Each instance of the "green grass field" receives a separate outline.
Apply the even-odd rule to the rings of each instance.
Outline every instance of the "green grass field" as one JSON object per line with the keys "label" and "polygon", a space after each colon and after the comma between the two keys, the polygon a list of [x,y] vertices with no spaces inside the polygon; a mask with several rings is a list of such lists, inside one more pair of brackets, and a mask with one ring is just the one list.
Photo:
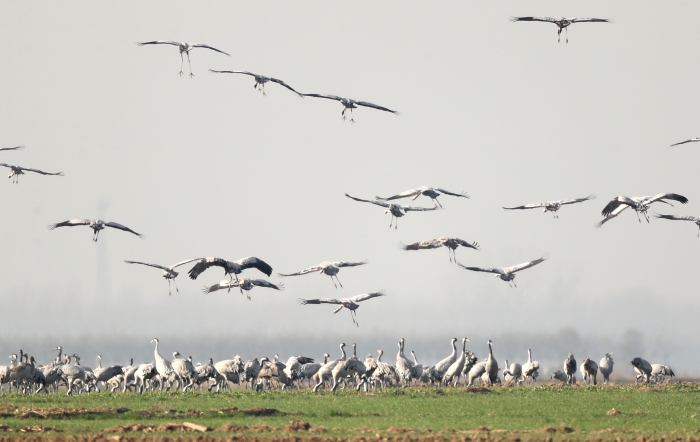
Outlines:
{"label": "green grass field", "polygon": [[[133,393],[104,393],[67,397],[61,394],[23,396],[6,394],[0,398],[1,435],[12,436],[35,435],[19,431],[43,426],[58,431],[41,434],[48,437],[117,434],[113,427],[138,424],[157,427],[163,424],[189,422],[212,428],[208,436],[231,436],[232,432],[263,437],[310,436],[335,437],[396,437],[405,436],[559,438],[591,439],[595,438],[630,439],[641,436],[657,439],[664,437],[696,437],[700,427],[699,385],[686,383],[654,386],[621,385],[590,387],[539,386],[535,387],[482,389],[424,388],[389,389],[383,392],[360,393],[352,391],[313,393],[309,391],[278,391],[259,393],[236,389],[231,393],[146,393],[141,396]],[[294,420],[309,422],[311,430],[295,432],[286,428]],[[163,427],[148,435],[175,435]],[[261,415],[253,409],[264,409],[280,411],[269,415]],[[178,433],[177,436],[197,436],[203,433]],[[620,412],[608,414],[614,408]]]}

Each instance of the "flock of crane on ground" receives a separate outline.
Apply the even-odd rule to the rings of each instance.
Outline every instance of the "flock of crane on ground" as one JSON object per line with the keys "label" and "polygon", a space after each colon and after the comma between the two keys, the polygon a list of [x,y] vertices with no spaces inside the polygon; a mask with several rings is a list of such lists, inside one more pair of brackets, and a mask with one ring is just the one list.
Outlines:
{"label": "flock of crane on ground", "polygon": [[[80,365],[80,356],[64,354],[60,346],[56,348],[58,355],[51,364],[37,365],[33,357],[20,350],[19,357],[13,353],[10,366],[0,366],[0,383],[20,392],[57,390],[63,384],[69,395],[74,391],[100,391],[100,384],[112,390],[166,390],[181,388],[184,392],[199,385],[218,391],[233,384],[245,384],[252,389],[301,387],[312,383],[314,392],[328,382],[332,391],[351,382],[357,389],[382,388],[386,385],[410,385],[415,383],[457,386],[460,381],[469,386],[478,381],[488,385],[499,383],[518,385],[535,382],[539,374],[539,363],[533,360],[528,348],[528,362],[508,364],[507,359],[502,373],[493,354],[492,342],[488,340],[488,357],[480,362],[466,347],[467,338],[462,338],[462,351],[457,350],[458,339],[453,338],[451,355],[432,366],[418,364],[414,350],[410,361],[404,354],[404,339],[398,341],[399,350],[395,365],[380,361],[384,351],[379,350],[376,358],[369,354],[362,362],[357,357],[354,343],[352,357],[346,357],[344,342],[340,345],[341,357],[331,361],[329,354],[324,354],[324,364],[307,357],[293,356],[284,364],[275,355],[274,360],[254,358],[245,362],[238,356],[221,362],[194,365],[191,357],[186,360],[176,351],[171,362],[163,358],[158,351],[159,339],[153,339],[155,361],[135,365],[102,367],[100,355],[98,367],[92,368]],[[280,290],[285,286],[260,279],[238,277],[244,270],[253,268],[270,277],[273,268],[261,259],[252,256],[233,261],[212,257],[188,259],[169,266],[129,260],[124,262],[160,268],[165,279],[179,291],[175,282],[178,266],[196,262],[187,274],[193,280],[210,267],[221,267],[230,278],[204,288],[204,294],[224,289],[237,288],[250,299],[249,291],[256,287]],[[383,207],[391,217],[389,228],[397,229],[397,220],[412,211],[434,211],[444,208],[437,198],[443,194],[468,199],[468,193],[454,193],[441,188],[423,186],[396,195],[368,200],[346,195],[350,199]],[[456,261],[455,250],[460,246],[480,251],[480,244],[456,238],[441,237],[398,246],[407,251],[446,247],[452,261],[467,270],[490,273],[514,286],[515,273],[543,262],[547,257],[509,267],[491,268],[465,266]],[[634,209],[641,223],[640,213],[649,223],[648,210],[653,203],[688,202],[686,197],[673,193],[661,193],[653,196],[629,197],[621,195],[611,200],[602,211],[603,218],[595,227],[600,227],[629,208]],[[302,97],[315,97],[339,101],[343,105],[342,120],[346,120],[346,111],[350,111],[350,122],[355,123],[351,112],[359,106],[372,108],[399,115],[396,111],[372,103],[331,95],[299,92],[283,81],[246,71],[209,70],[214,73],[240,74],[254,77],[254,88],[265,95],[265,83],[277,83]],[[358,303],[385,295],[380,291],[346,298],[301,299],[301,305],[328,303],[338,305],[333,314],[344,308],[350,311],[353,322],[359,326],[356,315]],[[670,367],[636,358],[629,363],[634,367],[637,381],[656,382],[674,374]],[[588,357],[579,367],[584,382],[596,384],[599,371],[606,384],[613,370],[612,353],[607,353],[598,365]],[[325,262],[297,272],[277,275],[287,277],[319,272],[329,276],[335,286],[342,285],[337,276],[341,268],[365,265],[367,261],[355,262]],[[93,230],[93,241],[97,241],[100,231],[108,227],[143,236],[130,228],[119,223],[84,219],[72,219],[50,225],[50,230],[60,227],[87,226]],[[503,208],[509,210],[543,209],[558,218],[558,212],[563,206],[593,200],[595,194],[582,198],[551,201]],[[512,21],[534,21],[554,23],[558,28],[558,42],[563,29],[567,31],[572,23],[609,22],[608,19],[582,18],[515,17]],[[184,55],[188,58],[191,79],[190,51],[195,48],[203,48],[230,55],[209,45],[164,41],[148,41],[137,45],[172,45],[178,47],[182,59],[179,75],[183,75]],[[574,384],[578,364],[570,352],[561,370],[557,370],[551,377],[567,384]],[[24,172],[63,176],[62,172],[53,173],[0,163],[11,170],[10,177],[15,184]],[[433,201],[434,207],[405,206],[390,201],[406,198],[416,199],[424,195]],[[691,221],[700,226],[699,217],[655,214],[656,218]],[[700,141],[698,137],[671,146]],[[22,146],[0,149],[0,151],[19,150]]]}
{"label": "flock of crane on ground", "polygon": [[[330,384],[330,392],[353,385],[357,390],[390,386],[429,385],[458,387],[460,381],[468,387],[476,382],[490,386],[497,384],[516,386],[535,383],[539,375],[540,363],[532,360],[532,353],[529,348],[527,362],[509,364],[507,359],[502,372],[493,354],[493,343],[487,340],[488,357],[479,362],[475,354],[465,347],[469,340],[465,336],[462,340],[462,349],[457,351],[457,337],[451,340],[451,354],[434,365],[422,365],[418,362],[415,352],[411,351],[412,361],[404,355],[404,338],[398,342],[398,352],[395,365],[382,361],[383,350],[378,350],[376,359],[369,353],[362,362],[357,356],[357,346],[353,343],[353,353],[349,358],[345,351],[345,342],[340,344],[341,357],[332,360],[327,352],[321,364],[306,356],[292,356],[283,364],[277,355],[271,360],[264,356],[260,361],[257,357],[245,362],[237,354],[233,359],[194,365],[192,358],[183,358],[179,352],[174,352],[172,361],[165,359],[158,350],[159,340],[155,337],[154,361],[134,365],[132,358],[129,365],[102,367],[101,356],[97,355],[98,367],[81,366],[78,354],[64,354],[61,346],[54,348],[58,353],[56,359],[47,365],[36,365],[34,357],[22,352],[10,356],[11,366],[0,366],[0,390],[5,385],[19,393],[58,391],[59,387],[65,386],[67,396],[75,391],[89,393],[93,389],[100,393],[100,384],[106,390],[139,391],[167,391],[180,389],[184,392],[196,388],[219,391],[239,385],[258,391],[275,388],[312,388],[313,392]],[[608,384],[614,365],[611,352],[606,354],[597,365],[589,356],[578,367],[584,383],[597,385],[598,371],[603,377],[603,382]],[[634,369],[637,381],[660,382],[675,375],[668,365],[652,364],[638,357],[630,362]],[[569,352],[561,370],[556,370],[550,378],[569,385],[576,384],[577,360]]]}

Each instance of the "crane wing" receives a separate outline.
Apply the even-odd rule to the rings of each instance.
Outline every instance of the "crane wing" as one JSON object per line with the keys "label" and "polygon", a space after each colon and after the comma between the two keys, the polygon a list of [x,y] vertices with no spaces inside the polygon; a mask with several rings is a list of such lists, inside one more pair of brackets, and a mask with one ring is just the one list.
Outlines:
{"label": "crane wing", "polygon": [[664,215],[656,213],[652,214],[655,218],[659,218],[673,220],[682,220],[695,222],[699,220],[699,218],[694,216],[684,216],[668,215]]}
{"label": "crane wing", "polygon": [[304,96],[308,96],[313,97],[330,99],[343,102],[344,98],[337,96],[333,95],[319,94],[301,94]]}
{"label": "crane wing", "polygon": [[103,224],[108,227],[115,228],[120,230],[129,232],[134,234],[141,238],[143,238],[144,235],[138,233],[125,226],[115,222],[107,222]]}
{"label": "crane wing", "polygon": [[601,213],[603,216],[607,216],[617,209],[620,205],[624,204],[629,206],[633,206],[637,203],[632,199],[622,195],[621,195],[616,198],[610,201],[604,208]]}
{"label": "crane wing", "polygon": [[600,228],[604,224],[610,220],[616,217],[623,211],[629,208],[631,206],[627,205],[620,205],[613,211],[608,215],[601,221],[599,223],[595,224],[595,228]]}
{"label": "crane wing", "polygon": [[578,203],[583,202],[589,200],[595,199],[597,197],[596,196],[592,194],[588,196],[583,198],[571,199],[567,200],[563,200],[559,202],[560,205],[564,205]]}
{"label": "crane wing", "polygon": [[503,269],[508,273],[513,273],[518,271],[523,270],[536,265],[548,259],[548,255],[545,254],[540,258],[533,261],[528,262],[512,266],[513,267],[511,267]]}
{"label": "crane wing", "polygon": [[335,304],[342,304],[342,301],[340,299],[328,298],[322,298],[318,299],[300,299],[300,303],[303,305],[312,304],[320,304],[324,303]]}
{"label": "crane wing", "polygon": [[9,148],[0,148],[0,151],[6,151],[15,150],[19,150],[24,149],[24,145],[22,145],[18,146]]}
{"label": "crane wing", "polygon": [[280,284],[276,285],[269,282],[265,280],[257,279],[252,279],[254,280],[249,280],[253,285],[261,287],[271,288],[277,290],[282,290],[284,289],[284,285],[280,283]]}
{"label": "crane wing", "polygon": [[58,227],[71,226],[75,226],[88,225],[90,224],[90,220],[84,219],[72,219],[70,220],[50,225],[48,227],[49,230],[52,230]]}
{"label": "crane wing", "polygon": [[438,239],[431,239],[429,240],[425,240],[415,243],[407,245],[403,244],[404,243],[399,243],[399,248],[406,250],[413,250],[430,249],[439,248],[444,244]]}
{"label": "crane wing", "polygon": [[696,142],[700,141],[700,138],[695,138],[691,139],[680,142],[670,145],[670,147],[671,147],[688,143]]}
{"label": "crane wing", "polygon": [[480,272],[484,272],[500,274],[504,273],[503,269],[497,268],[487,268],[471,267],[465,266],[458,262],[457,264],[461,267],[467,270],[475,271]]}
{"label": "crane wing", "polygon": [[653,196],[648,200],[647,204],[650,204],[654,202],[668,199],[680,202],[680,203],[685,204],[689,201],[687,198],[681,195],[672,193],[667,193],[665,194],[658,194]]}
{"label": "crane wing", "polygon": [[240,74],[251,75],[249,76],[257,77],[257,75],[253,73],[246,71],[221,71],[210,69],[209,70],[210,72],[219,73],[223,73]]}
{"label": "crane wing", "polygon": [[20,167],[20,169],[24,171],[28,171],[37,173],[45,175],[53,175],[64,176],[63,172],[52,173],[43,171],[37,169]]}
{"label": "crane wing", "polygon": [[275,78],[270,78],[270,81],[278,84],[288,89],[293,92],[298,94],[299,96],[303,98],[303,94],[302,94],[298,92],[290,86],[283,81]]}
{"label": "crane wing", "polygon": [[399,112],[372,103],[361,101],[355,101],[354,104],[361,106],[368,107],[384,111],[390,112],[396,115],[399,115]]}
{"label": "crane wing", "polygon": [[156,44],[167,44],[176,46],[180,47],[181,43],[173,41],[151,41],[149,42],[137,42],[136,44],[139,46],[149,45]]}
{"label": "crane wing", "polygon": [[378,200],[387,200],[385,201],[399,199],[409,197],[416,197],[420,195],[423,190],[423,188],[417,188],[419,189],[414,189],[406,191],[390,197],[385,198],[376,196],[375,198]]}
{"label": "crane wing", "polygon": [[436,190],[443,194],[454,196],[468,198],[469,200],[470,196],[466,193],[468,192],[457,193],[454,193],[440,188],[435,188],[435,190]]}
{"label": "crane wing", "polygon": [[250,256],[233,262],[240,265],[242,269],[255,268],[268,276],[270,276],[272,272],[272,267],[268,264],[261,260],[253,256]]}
{"label": "crane wing", "polygon": [[537,208],[541,207],[545,207],[548,203],[535,203],[531,204],[528,204],[520,206],[514,207],[503,207],[503,209],[508,210],[520,210]]}
{"label": "crane wing", "polygon": [[384,207],[389,207],[389,204],[382,201],[376,201],[378,200],[373,201],[361,199],[359,198],[353,197],[346,193],[345,196],[352,199],[357,201],[370,203]]}
{"label": "crane wing", "polygon": [[229,56],[231,55],[223,51],[217,49],[211,46],[204,44],[193,44],[190,46],[198,48],[204,48],[209,49]]}
{"label": "crane wing", "polygon": [[419,207],[409,206],[399,206],[402,210],[406,212],[411,211],[429,211],[436,210],[440,209],[437,205],[432,208]]}
{"label": "crane wing", "polygon": [[361,262],[333,262],[332,264],[337,267],[347,267],[358,266],[363,265],[367,263],[367,260],[365,260]]}
{"label": "crane wing", "polygon": [[219,283],[208,287],[204,287],[203,289],[203,293],[205,294],[223,289],[227,289],[233,287],[238,287],[240,281],[236,280],[230,281],[228,280],[224,280]]}
{"label": "crane wing", "polygon": [[382,290],[378,292],[362,294],[349,298],[348,299],[353,302],[360,302],[377,297],[383,296],[387,296],[386,295]]}
{"label": "crane wing", "polygon": [[592,22],[610,22],[610,20],[609,19],[591,18],[573,18],[569,20],[573,23]]}
{"label": "crane wing", "polygon": [[452,239],[461,246],[469,248],[472,248],[476,250],[480,250],[480,245],[476,242],[470,243],[464,240],[457,238]]}
{"label": "crane wing", "polygon": [[515,22],[522,21],[532,21],[545,22],[556,23],[558,20],[554,18],[550,17],[541,17],[531,16],[527,16],[525,17],[511,17],[511,21]]}
{"label": "crane wing", "polygon": [[179,262],[170,266],[169,269],[171,269],[171,270],[182,265],[195,261],[201,260],[203,258],[196,258],[194,259],[190,259]]}
{"label": "crane wing", "polygon": [[227,267],[225,259],[211,257],[207,257],[202,259],[189,270],[188,274],[190,278],[194,280],[202,273],[207,269],[212,266],[218,266],[223,268]]}
{"label": "crane wing", "polygon": [[171,270],[170,268],[156,264],[147,263],[143,262],[139,262],[126,260],[123,262],[130,264],[138,264],[153,267],[167,271]]}
{"label": "crane wing", "polygon": [[5,163],[0,163],[0,166],[6,167],[8,168],[12,168],[12,166]]}
{"label": "crane wing", "polygon": [[315,266],[308,268],[298,272],[290,274],[284,274],[278,273],[278,276],[286,277],[289,276],[297,276],[315,272],[319,271],[323,268],[320,266]]}

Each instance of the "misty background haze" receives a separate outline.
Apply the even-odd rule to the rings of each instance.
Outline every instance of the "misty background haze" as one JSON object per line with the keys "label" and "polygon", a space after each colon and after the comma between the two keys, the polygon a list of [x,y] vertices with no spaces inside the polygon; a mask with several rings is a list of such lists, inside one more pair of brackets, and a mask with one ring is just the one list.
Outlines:
{"label": "misty background haze", "polygon": [[[2,207],[0,359],[21,348],[47,363],[56,344],[80,355],[89,366],[99,351],[107,364],[152,359],[152,337],[160,338],[164,356],[177,350],[198,360],[301,354],[320,359],[325,351],[337,358],[339,342],[357,342],[360,357],[381,348],[392,363],[401,336],[422,363],[433,363],[449,354],[449,338],[469,336],[469,349],[484,358],[491,338],[497,360],[524,361],[530,347],[535,358],[557,370],[570,350],[581,361],[615,351],[616,374],[630,374],[629,360],[635,356],[670,365],[680,375],[700,375],[697,260],[700,244],[693,224],[658,220],[640,224],[629,210],[596,231],[602,207],[613,197],[675,192],[690,198],[688,204],[652,208],[665,214],[700,215],[696,144],[668,148],[670,144],[699,135],[697,112],[700,32],[695,22],[700,4],[691,1],[357,2],[48,2],[4,2],[0,19],[0,148],[26,144],[24,151],[0,153],[0,162],[65,173],[65,177],[22,176],[18,185],[0,181]],[[234,290],[203,295],[200,290],[225,278],[218,267],[191,281],[184,265],[170,298],[160,270],[125,264],[124,259],[169,265],[188,258],[212,256],[235,260],[252,254],[273,266],[272,283],[285,282],[284,292],[254,288],[251,302]],[[366,199],[393,194],[423,185],[470,193],[471,200],[442,196],[443,211],[408,213],[393,230],[379,207],[351,201],[343,193]],[[481,244],[481,252],[460,248],[455,253],[462,264],[483,267],[509,266],[550,254],[550,260],[517,275],[517,290],[490,275],[466,271],[449,262],[447,249],[404,252],[396,244],[452,235]],[[367,101],[400,111],[400,117],[366,108],[355,109],[355,125],[340,121],[340,103],[299,96],[268,82],[266,98],[254,90],[251,76],[210,74],[207,69],[246,70],[282,79],[300,92],[331,94]],[[382,289],[389,295],[361,304],[356,328],[345,310],[332,316],[333,306],[299,306],[298,298],[343,297]],[[525,15],[611,18],[614,23],[572,24],[568,44],[556,42],[556,26],[548,23],[511,23],[508,17]],[[46,225],[75,217],[124,223],[146,239],[108,228],[95,244],[87,227],[47,230]],[[276,277],[326,261],[363,261],[369,265],[340,270],[341,288],[335,289],[327,276]],[[135,46],[150,39],[206,43],[232,55],[195,48],[190,55],[194,79],[178,75],[180,57],[176,46]],[[538,210],[506,212],[501,207],[593,195],[598,199],[562,208],[559,220]],[[421,196],[412,205],[433,206]]]}

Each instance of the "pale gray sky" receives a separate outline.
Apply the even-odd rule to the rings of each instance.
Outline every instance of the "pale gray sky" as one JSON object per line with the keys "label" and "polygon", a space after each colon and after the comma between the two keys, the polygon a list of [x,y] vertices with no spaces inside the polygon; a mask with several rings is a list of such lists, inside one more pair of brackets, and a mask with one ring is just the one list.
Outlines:
{"label": "pale gray sky", "polygon": [[[700,32],[695,22],[700,6],[697,2],[584,1],[401,2],[43,2],[2,2],[0,57],[0,148],[26,144],[25,151],[1,153],[0,161],[52,171],[64,170],[66,177],[21,176],[18,186],[3,181],[0,300],[4,306],[2,352],[15,351],[18,342],[46,342],[49,347],[77,337],[129,336],[149,355],[152,336],[230,341],[231,353],[247,337],[304,341],[312,338],[334,352],[340,339],[374,348],[379,339],[393,356],[396,338],[435,343],[439,357],[451,336],[533,336],[522,346],[543,347],[534,338],[566,328],[597,342],[620,343],[627,330],[638,330],[649,340],[674,340],[678,347],[665,360],[690,373],[696,360],[684,353],[699,344],[697,256],[700,245],[694,224],[657,220],[640,225],[630,212],[595,230],[603,205],[619,194],[635,196],[674,191],[690,198],[689,205],[654,207],[664,213],[700,215],[697,169],[700,147],[667,145],[699,135],[697,111]],[[191,282],[184,266],[178,281],[181,292],[169,297],[160,270],[123,264],[124,259],[168,264],[202,255],[235,260],[250,254],[269,262],[276,272],[294,272],[326,260],[369,260],[369,265],[340,271],[343,289],[334,289],[327,276],[286,277],[284,292],[255,288],[252,302],[232,291],[201,295],[201,288],[224,278],[218,268]],[[441,197],[445,211],[407,214],[394,232],[381,208],[345,199],[344,193],[364,198],[395,193],[422,185],[470,192],[471,200]],[[448,262],[447,250],[403,252],[395,245],[446,235],[480,242],[483,251],[456,250],[462,264],[487,267],[512,265],[550,254],[550,260],[517,276],[517,290],[490,275],[468,272]],[[340,121],[341,104],[328,100],[301,98],[274,84],[267,85],[267,98],[254,91],[251,77],[211,74],[209,69],[245,69],[282,79],[301,92],[336,94],[400,110],[401,117],[361,107],[354,125]],[[361,305],[358,330],[344,311],[332,316],[332,306],[299,306],[296,298],[349,296],[385,288],[389,296]],[[610,17],[614,24],[572,24],[568,44],[556,42],[556,26],[545,23],[510,23],[510,15]],[[46,226],[69,218],[99,218],[122,223],[147,236],[145,240],[115,230],[105,231],[94,245],[89,228],[46,230]],[[593,194],[597,200],[563,208],[558,221],[538,211],[505,212],[500,207]],[[178,77],[180,58],[176,47],[134,45],[151,39],[207,43],[232,55],[195,48],[190,55],[195,78]],[[596,359],[614,347],[582,349]],[[415,204],[429,206],[431,201],[420,197]],[[481,340],[471,348],[485,352]]]}

